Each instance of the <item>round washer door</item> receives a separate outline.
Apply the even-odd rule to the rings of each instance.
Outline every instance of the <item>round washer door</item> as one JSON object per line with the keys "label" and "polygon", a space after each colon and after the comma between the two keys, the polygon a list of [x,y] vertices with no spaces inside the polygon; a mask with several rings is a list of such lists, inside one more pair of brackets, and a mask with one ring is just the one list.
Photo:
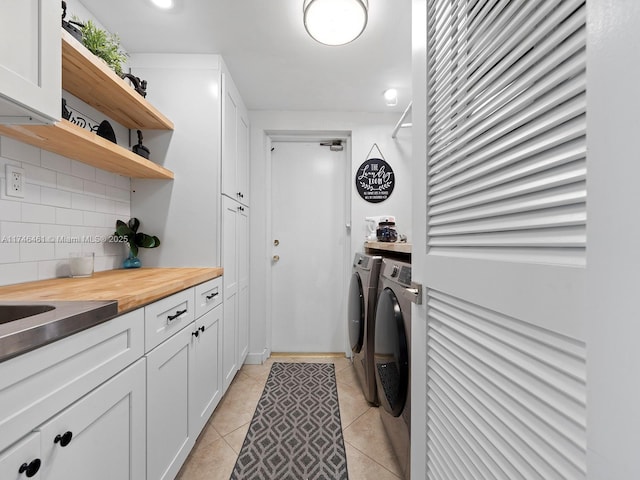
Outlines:
{"label": "round washer door", "polygon": [[362,348],[364,336],[365,318],[365,311],[364,294],[362,286],[362,282],[359,274],[356,271],[351,278],[349,291],[348,310],[348,327],[350,344],[352,352],[359,353]]}
{"label": "round washer door", "polygon": [[381,405],[387,412],[396,417],[401,414],[405,405],[408,391],[409,369],[408,348],[403,316],[398,300],[393,290],[387,287],[383,289],[379,296],[376,312],[375,331],[374,365],[378,394]]}

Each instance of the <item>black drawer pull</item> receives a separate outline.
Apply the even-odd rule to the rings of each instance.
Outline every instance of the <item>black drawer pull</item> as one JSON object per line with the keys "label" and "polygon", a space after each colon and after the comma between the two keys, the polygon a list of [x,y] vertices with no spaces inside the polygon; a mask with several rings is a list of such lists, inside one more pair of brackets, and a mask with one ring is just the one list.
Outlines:
{"label": "black drawer pull", "polygon": [[179,317],[181,315],[187,312],[187,309],[183,309],[185,310],[179,310],[173,315],[169,315],[167,318],[168,321],[172,321]]}
{"label": "black drawer pull", "polygon": [[210,300],[215,297],[220,293],[216,292],[206,296],[206,300]]}
{"label": "black drawer pull", "polygon": [[59,443],[61,447],[65,447],[71,442],[73,435],[71,431],[68,431],[61,435],[59,433],[54,439],[54,443]]}
{"label": "black drawer pull", "polygon": [[200,328],[199,326],[199,330],[202,332],[206,331],[205,330],[205,326],[201,326]]}
{"label": "black drawer pull", "polygon": [[37,458],[27,464],[26,462],[21,465],[18,472],[21,474],[24,473],[30,478],[36,475],[40,468],[41,464],[41,460]]}
{"label": "black drawer pull", "polygon": [[192,332],[192,336],[195,336],[197,338],[199,335],[199,331],[198,329]]}

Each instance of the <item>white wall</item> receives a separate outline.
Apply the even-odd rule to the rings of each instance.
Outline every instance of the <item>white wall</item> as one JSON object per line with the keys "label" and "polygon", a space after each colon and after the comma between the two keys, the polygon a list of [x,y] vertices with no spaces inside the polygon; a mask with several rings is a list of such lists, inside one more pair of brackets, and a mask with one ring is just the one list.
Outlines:
{"label": "white wall", "polygon": [[[120,268],[124,255],[123,244],[108,243],[108,237],[114,232],[116,219],[128,220],[130,213],[130,179],[31,146],[6,137],[0,137],[0,284],[4,285],[57,277],[68,276],[68,257],[70,252],[95,252],[95,271]],[[5,164],[15,165],[25,170],[26,190],[24,200],[5,196]]]}
{"label": "white wall", "polygon": [[[398,232],[407,235],[409,243],[412,239],[411,222],[411,129],[401,129],[396,140],[391,138],[392,131],[399,118],[396,113],[381,114],[338,112],[293,112],[251,111],[250,115],[251,123],[251,220],[250,230],[251,300],[250,350],[248,362],[256,362],[267,353],[269,334],[266,321],[269,307],[269,300],[266,288],[270,274],[270,240],[267,236],[268,207],[270,195],[270,175],[267,151],[268,134],[292,134],[309,135],[330,132],[335,135],[350,134],[352,159],[349,183],[351,190],[351,216],[352,226],[350,259],[357,252],[363,250],[363,244],[366,233],[365,216],[389,214],[396,217]],[[370,204],[361,198],[355,188],[355,173],[367,156],[374,143],[378,145],[384,157],[394,171],[396,182],[394,190],[388,200],[377,204]]]}

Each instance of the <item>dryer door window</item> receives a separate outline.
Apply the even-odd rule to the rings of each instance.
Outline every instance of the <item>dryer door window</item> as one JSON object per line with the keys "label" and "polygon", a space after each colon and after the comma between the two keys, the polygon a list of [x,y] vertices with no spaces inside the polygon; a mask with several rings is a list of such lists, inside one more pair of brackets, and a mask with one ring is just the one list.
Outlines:
{"label": "dryer door window", "polygon": [[365,307],[362,283],[360,276],[357,272],[352,274],[350,285],[348,307],[348,325],[350,345],[352,352],[359,353],[362,348],[364,335],[365,319]]}
{"label": "dryer door window", "polygon": [[385,288],[380,294],[377,305],[375,327],[375,347],[374,360],[375,372],[378,394],[381,405],[387,412],[397,417],[402,413],[407,398],[409,375],[408,348],[403,316],[399,303],[395,294],[390,288]]}

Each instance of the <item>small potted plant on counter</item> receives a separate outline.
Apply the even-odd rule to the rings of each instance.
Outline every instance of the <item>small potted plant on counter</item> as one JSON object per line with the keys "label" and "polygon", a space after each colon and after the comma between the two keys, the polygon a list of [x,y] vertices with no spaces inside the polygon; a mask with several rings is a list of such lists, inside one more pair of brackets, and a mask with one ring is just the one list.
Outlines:
{"label": "small potted plant on counter", "polygon": [[160,239],[156,236],[152,236],[138,231],[141,222],[136,218],[131,218],[127,223],[117,219],[115,236],[122,238],[128,244],[128,252],[127,257],[124,261],[123,268],[137,268],[141,266],[141,262],[137,256],[140,248],[157,248],[160,244]]}

